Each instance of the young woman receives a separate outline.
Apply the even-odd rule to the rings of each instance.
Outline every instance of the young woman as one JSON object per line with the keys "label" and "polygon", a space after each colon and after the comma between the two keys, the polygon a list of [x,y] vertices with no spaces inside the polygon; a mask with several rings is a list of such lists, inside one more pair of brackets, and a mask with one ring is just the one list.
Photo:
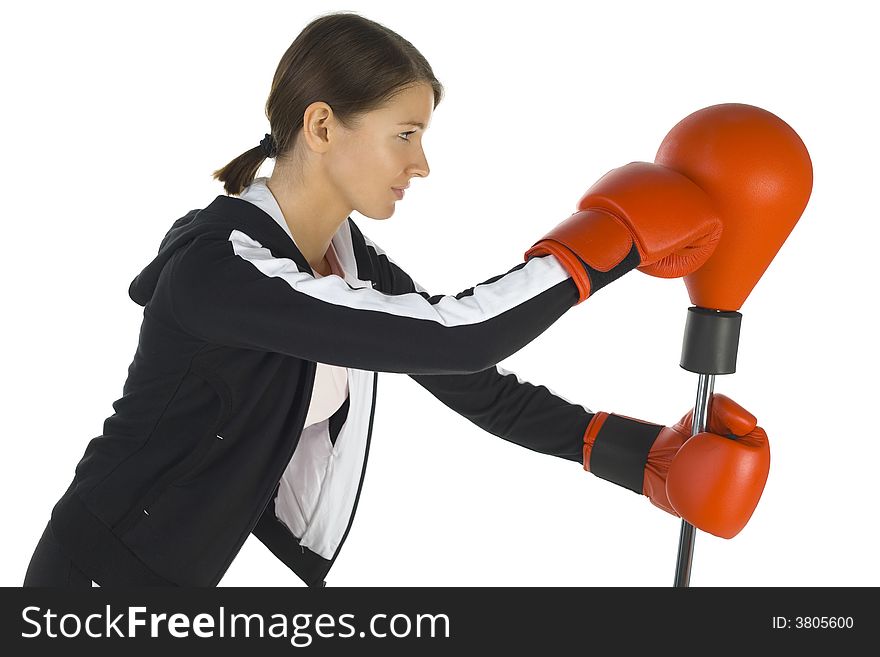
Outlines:
{"label": "young woman", "polygon": [[[691,431],[689,415],[673,427],[588,410],[495,365],[537,337],[569,309],[635,267],[664,276],[682,276],[706,261],[721,229],[712,213],[684,210],[660,216],[649,208],[628,213],[626,197],[644,192],[640,172],[626,173],[527,251],[524,263],[455,295],[431,295],[396,264],[348,215],[354,210],[371,219],[388,219],[413,178],[430,175],[421,140],[443,91],[424,57],[407,41],[384,26],[352,13],[333,13],[314,20],[298,36],[279,62],[266,108],[272,133],[214,174],[228,193],[174,221],[156,256],[131,283],[128,295],[145,309],[139,342],[123,391],[100,435],[90,441],[66,492],[56,504],[27,570],[24,586],[216,586],[251,532],[309,586],[322,586],[352,523],[368,458],[379,371],[406,373],[448,406],[492,434],[534,450],[570,460],[604,478],[648,496],[656,505],[679,516],[665,495],[665,480],[671,462]],[[752,416],[717,394],[710,416],[711,431],[760,437]],[[271,177],[254,178],[266,157],[277,159]],[[714,519],[687,518],[712,532]]]}

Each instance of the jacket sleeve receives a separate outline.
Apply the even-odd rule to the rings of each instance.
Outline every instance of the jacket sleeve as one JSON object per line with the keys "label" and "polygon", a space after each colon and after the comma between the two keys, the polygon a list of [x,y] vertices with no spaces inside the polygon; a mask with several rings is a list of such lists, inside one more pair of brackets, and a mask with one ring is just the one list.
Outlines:
{"label": "jacket sleeve", "polygon": [[[547,387],[522,380],[518,375],[502,368],[496,364],[474,373],[458,374],[410,374],[411,378],[445,405],[488,433],[537,452],[583,463],[584,434],[593,414],[588,408],[571,402]],[[379,246],[365,237],[368,247],[377,257],[383,282],[395,293],[419,291],[427,295],[427,291],[395,262],[389,258]]]}
{"label": "jacket sleeve", "polygon": [[589,409],[569,401],[545,386],[524,381],[516,374],[495,365],[479,372],[468,374],[436,375],[410,375],[410,377],[448,407],[489,433],[508,441],[537,452],[583,463],[584,434],[593,414]]}
{"label": "jacket sleeve", "polygon": [[458,374],[482,371],[526,346],[577,303],[579,297],[575,282],[554,256],[535,257],[455,295],[431,295],[414,289],[397,294],[373,287],[354,287],[337,275],[315,278],[309,271],[301,271],[292,259],[279,257],[240,230],[232,230],[226,240],[216,236],[198,236],[170,258],[170,307],[181,330],[205,341],[234,347],[282,353],[308,360],[357,369],[413,374]]}

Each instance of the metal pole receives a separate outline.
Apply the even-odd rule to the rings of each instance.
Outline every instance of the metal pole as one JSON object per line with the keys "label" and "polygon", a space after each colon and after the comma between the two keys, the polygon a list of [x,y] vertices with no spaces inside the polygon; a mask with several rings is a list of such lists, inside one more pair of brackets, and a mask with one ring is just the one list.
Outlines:
{"label": "metal pole", "polygon": [[[674,585],[676,587],[688,587],[690,578],[696,529],[686,521],[682,520]],[[715,374],[699,374],[696,400],[694,408],[692,427],[692,436],[706,430],[706,426],[708,422],[709,404],[714,387]]]}

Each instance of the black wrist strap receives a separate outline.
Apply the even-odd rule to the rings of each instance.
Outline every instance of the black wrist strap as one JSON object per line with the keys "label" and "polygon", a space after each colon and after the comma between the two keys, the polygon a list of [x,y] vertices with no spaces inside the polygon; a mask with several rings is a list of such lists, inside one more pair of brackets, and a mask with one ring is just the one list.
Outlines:
{"label": "black wrist strap", "polygon": [[608,414],[594,441],[590,454],[589,471],[595,475],[642,495],[645,468],[649,451],[664,425],[639,421],[612,414]]}
{"label": "black wrist strap", "polygon": [[575,254],[578,260],[587,272],[590,282],[590,297],[599,290],[620,277],[639,266],[641,260],[634,240],[631,248],[627,256],[619,263],[606,272],[601,271],[594,268],[583,260],[579,255]]}

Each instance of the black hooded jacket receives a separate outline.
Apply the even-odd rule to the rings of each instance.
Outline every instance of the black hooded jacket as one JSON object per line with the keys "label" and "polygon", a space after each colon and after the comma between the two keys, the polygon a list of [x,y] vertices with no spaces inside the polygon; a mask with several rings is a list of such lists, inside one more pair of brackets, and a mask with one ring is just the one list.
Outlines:
{"label": "black hooded jacket", "polygon": [[[216,586],[251,532],[308,585],[321,587],[351,526],[363,480],[374,418],[378,372],[406,373],[445,404],[491,434],[533,450],[582,463],[583,435],[593,412],[495,365],[537,337],[578,301],[578,288],[554,256],[535,257],[456,295],[430,295],[347,218],[332,239],[346,276],[316,277],[289,234],[263,209],[241,198],[220,195],[204,209],[195,209],[176,220],[161,242],[157,255],[132,281],[128,295],[144,309],[138,344],[123,390],[100,436],[90,439],[68,489],[54,507],[49,525],[74,562],[100,586]],[[317,362],[348,368],[349,397],[320,429],[332,445],[323,480],[314,482],[317,507],[305,536],[296,536],[282,520],[276,505],[286,466],[297,448],[311,398]]]}

